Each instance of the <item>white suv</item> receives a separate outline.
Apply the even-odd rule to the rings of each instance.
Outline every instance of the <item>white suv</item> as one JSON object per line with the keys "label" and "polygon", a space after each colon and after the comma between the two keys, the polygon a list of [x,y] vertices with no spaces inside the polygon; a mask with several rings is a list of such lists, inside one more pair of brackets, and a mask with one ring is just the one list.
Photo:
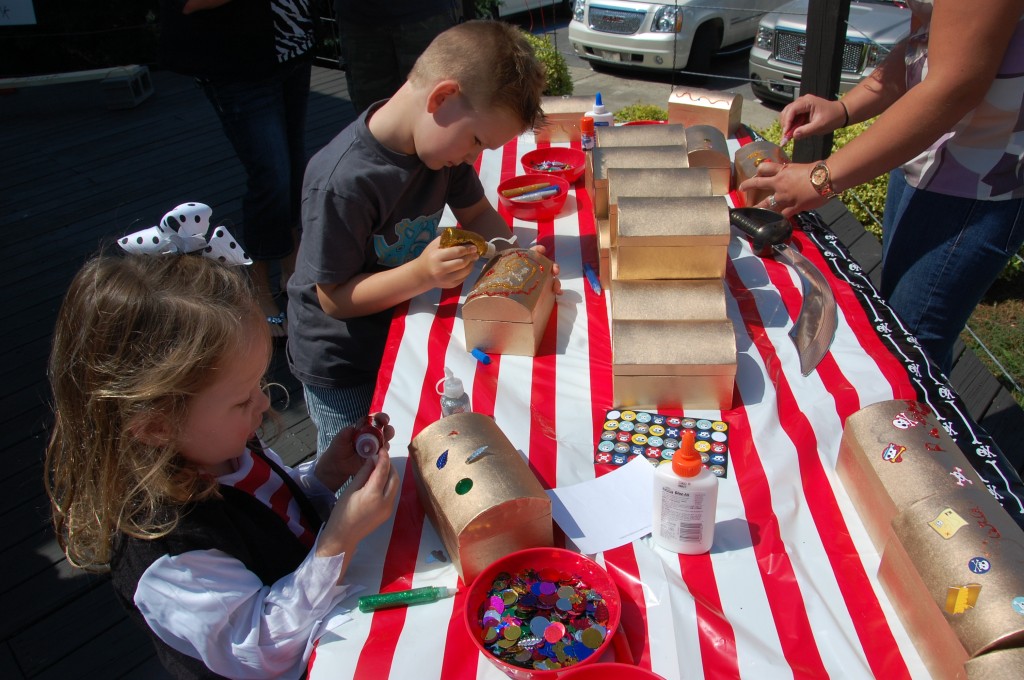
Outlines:
{"label": "white suv", "polygon": [[754,39],[760,17],[783,4],[785,0],[733,0],[723,3],[716,3],[705,0],[680,0],[672,4],[634,0],[574,0],[572,17],[569,27],[569,40],[578,56],[588,61],[623,67],[670,71],[684,70],[707,74],[713,55],[724,47]]}

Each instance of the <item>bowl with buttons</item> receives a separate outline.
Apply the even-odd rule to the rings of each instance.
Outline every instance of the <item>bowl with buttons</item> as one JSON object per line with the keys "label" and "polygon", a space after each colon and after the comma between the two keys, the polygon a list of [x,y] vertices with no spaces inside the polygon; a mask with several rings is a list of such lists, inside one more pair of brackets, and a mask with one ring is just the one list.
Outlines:
{"label": "bowl with buttons", "polygon": [[558,176],[573,184],[583,175],[586,157],[583,151],[566,147],[550,147],[532,150],[521,157],[521,164],[525,173],[532,174],[544,174]]}

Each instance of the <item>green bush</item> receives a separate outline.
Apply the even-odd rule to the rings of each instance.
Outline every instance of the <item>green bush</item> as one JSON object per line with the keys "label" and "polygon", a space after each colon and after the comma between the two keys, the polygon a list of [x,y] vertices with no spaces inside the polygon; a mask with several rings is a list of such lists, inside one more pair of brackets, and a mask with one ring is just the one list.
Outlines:
{"label": "green bush", "polygon": [[547,35],[537,36],[524,31],[524,35],[533,48],[537,58],[544,64],[546,80],[546,87],[543,93],[546,96],[554,96],[571,95],[573,91],[573,84],[566,61]]}
{"label": "green bush", "polygon": [[641,120],[649,120],[668,121],[668,115],[667,110],[656,105],[638,103],[625,106],[614,113],[616,123],[623,123]]}

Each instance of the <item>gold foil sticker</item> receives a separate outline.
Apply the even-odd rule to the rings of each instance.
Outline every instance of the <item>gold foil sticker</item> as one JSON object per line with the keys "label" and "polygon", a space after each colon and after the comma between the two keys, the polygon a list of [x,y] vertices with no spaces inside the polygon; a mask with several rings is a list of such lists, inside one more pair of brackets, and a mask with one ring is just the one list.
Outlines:
{"label": "gold foil sticker", "polygon": [[444,248],[451,247],[458,245],[471,245],[475,247],[481,257],[486,255],[489,243],[481,236],[473,231],[450,227],[442,229],[440,241],[440,246]]}
{"label": "gold foil sticker", "polygon": [[976,583],[959,586],[952,586],[948,588],[945,606],[945,610],[949,613],[955,615],[964,613],[967,609],[975,607],[982,587],[981,585]]}
{"label": "gold foil sticker", "polygon": [[956,534],[958,530],[967,525],[966,521],[951,508],[946,508],[933,520],[927,523],[941,536],[947,540],[951,538]]}

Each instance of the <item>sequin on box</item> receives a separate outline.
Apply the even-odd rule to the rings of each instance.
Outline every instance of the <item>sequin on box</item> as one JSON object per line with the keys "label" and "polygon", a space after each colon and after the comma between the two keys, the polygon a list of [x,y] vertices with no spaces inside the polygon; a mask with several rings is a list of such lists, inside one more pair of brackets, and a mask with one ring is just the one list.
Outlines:
{"label": "sequin on box", "polygon": [[592,588],[579,576],[551,568],[538,570],[528,569],[512,574],[503,571],[495,577],[478,611],[481,641],[486,650],[504,663],[532,670],[550,670],[571,667],[591,656],[604,642],[608,634],[609,610],[603,595]]}
{"label": "sequin on box", "polygon": [[[638,455],[644,455],[654,466],[663,461],[670,461],[674,453],[679,447],[683,432],[689,429],[695,432],[698,450],[705,456],[705,463],[717,477],[728,477],[728,449],[729,427],[725,421],[672,416],[631,410],[609,410],[605,415],[594,460],[597,465],[624,465]],[[633,445],[609,448],[606,443],[612,441]],[[714,453],[713,460],[707,458],[709,450]],[[609,458],[608,453],[612,451],[616,453]]]}

